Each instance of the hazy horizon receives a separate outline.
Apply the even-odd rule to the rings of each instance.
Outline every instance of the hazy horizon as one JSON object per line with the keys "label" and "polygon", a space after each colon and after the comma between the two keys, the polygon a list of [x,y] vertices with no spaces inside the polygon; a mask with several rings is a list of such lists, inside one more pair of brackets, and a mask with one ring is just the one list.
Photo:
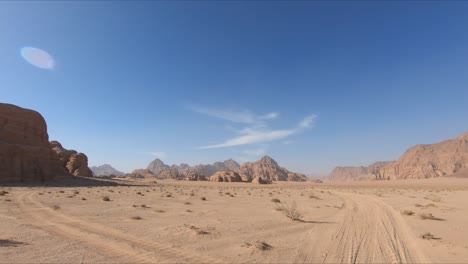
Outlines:
{"label": "hazy horizon", "polygon": [[125,172],[145,167],[157,157],[167,164],[210,164],[232,158],[239,163],[258,160],[265,155],[271,156],[283,167],[306,174],[327,175],[335,166],[368,165],[374,162],[395,160],[411,146],[439,142],[468,132],[468,57],[468,2],[382,2],[359,1],[345,2],[236,2],[177,2],[67,2],[0,2],[0,65],[1,101],[39,111],[47,121],[50,140],[58,140],[64,147],[86,153],[91,167],[106,164]]}

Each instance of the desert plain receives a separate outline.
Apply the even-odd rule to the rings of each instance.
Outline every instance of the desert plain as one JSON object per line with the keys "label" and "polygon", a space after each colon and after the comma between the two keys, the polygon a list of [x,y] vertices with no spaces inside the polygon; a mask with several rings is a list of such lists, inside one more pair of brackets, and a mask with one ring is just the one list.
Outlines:
{"label": "desert plain", "polygon": [[[438,178],[421,180],[370,181],[339,183],[282,182],[269,185],[256,185],[241,183],[164,180],[92,180],[78,177],[72,180],[58,181],[51,185],[5,185],[0,188],[0,262],[6,263],[262,263],[464,263],[468,258],[468,180],[464,178]],[[296,213],[295,220],[288,217],[288,213]]]}

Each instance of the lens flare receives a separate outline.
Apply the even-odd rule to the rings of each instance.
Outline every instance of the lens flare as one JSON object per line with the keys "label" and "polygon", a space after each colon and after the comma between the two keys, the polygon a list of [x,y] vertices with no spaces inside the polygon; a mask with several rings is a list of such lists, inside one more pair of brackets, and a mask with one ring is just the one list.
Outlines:
{"label": "lens flare", "polygon": [[42,69],[52,70],[55,66],[55,62],[53,58],[50,54],[43,50],[38,48],[32,47],[23,47],[20,51],[21,56],[29,63],[32,65]]}

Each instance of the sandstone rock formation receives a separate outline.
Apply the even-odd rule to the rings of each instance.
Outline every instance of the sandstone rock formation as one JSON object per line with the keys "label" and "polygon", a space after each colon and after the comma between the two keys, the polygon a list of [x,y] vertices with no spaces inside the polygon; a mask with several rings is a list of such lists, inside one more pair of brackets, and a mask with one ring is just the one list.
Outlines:
{"label": "sandstone rock formation", "polygon": [[305,175],[297,173],[293,173],[284,168],[279,166],[272,158],[268,156],[264,156],[261,160],[253,163],[249,162],[244,163],[237,171],[242,177],[245,180],[253,179],[257,177],[261,178],[267,181],[307,181],[308,179]]}
{"label": "sandstone rock formation", "polygon": [[214,174],[210,177],[210,181],[213,182],[241,182],[242,180],[240,176],[237,172],[222,170],[224,171],[219,171]]}
{"label": "sandstone rock formation", "polygon": [[38,112],[13,105],[0,103],[0,183],[11,182],[42,181],[53,179],[53,177],[63,171],[60,167],[58,157],[51,151],[48,139],[47,126],[45,120]]}
{"label": "sandstone rock formation", "polygon": [[[63,149],[57,141],[49,142],[46,123],[44,119],[38,112],[13,105],[0,103],[0,182],[14,182],[43,181],[50,180],[58,176],[64,176],[69,175],[67,167],[72,168],[75,173],[86,176],[92,176],[91,172],[87,170],[87,159],[85,155]],[[70,158],[73,154],[73,159],[70,164]],[[55,151],[59,147],[61,151]]]}
{"label": "sandstone rock formation", "polygon": [[117,176],[121,176],[125,175],[125,173],[117,170],[110,165],[108,164],[104,164],[99,166],[94,166],[90,167],[91,171],[92,171],[94,176],[108,176],[112,175]]}
{"label": "sandstone rock formation", "polygon": [[188,174],[185,178],[185,180],[192,181],[207,181],[207,178],[203,175],[198,174],[194,173],[192,173]]}
{"label": "sandstone rock formation", "polygon": [[259,177],[254,177],[256,178],[252,179],[251,183],[256,184],[271,184],[271,181],[264,180],[263,178]]}
{"label": "sandstone rock formation", "polygon": [[59,158],[62,167],[66,168],[68,172],[74,176],[79,176],[90,177],[94,176],[88,166],[88,159],[86,155],[82,153],[79,153],[74,150],[68,150],[62,147],[62,145],[57,141],[53,141],[49,143],[51,148]]}
{"label": "sandstone rock formation", "polygon": [[395,162],[377,162],[367,167],[336,167],[328,177],[329,180],[381,180],[404,179],[414,179],[431,178],[445,176],[449,176],[468,168],[468,132],[459,137],[434,144],[417,145],[409,149]]}
{"label": "sandstone rock formation", "polygon": [[384,167],[379,171],[383,179],[412,179],[431,178],[452,175],[468,167],[468,133],[464,133],[464,134],[454,139],[446,140],[442,142],[434,144],[418,145],[411,148],[402,155],[399,160]]}

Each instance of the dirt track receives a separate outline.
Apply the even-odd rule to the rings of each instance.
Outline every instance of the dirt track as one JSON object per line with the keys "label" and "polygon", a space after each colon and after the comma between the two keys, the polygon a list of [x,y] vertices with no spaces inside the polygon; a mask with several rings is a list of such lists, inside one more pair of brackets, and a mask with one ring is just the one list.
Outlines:
{"label": "dirt track", "polygon": [[[416,239],[406,225],[399,212],[380,200],[371,196],[345,192],[332,192],[343,202],[341,207],[334,213],[323,218],[315,224],[309,225],[302,239],[301,247],[297,251],[293,261],[307,263],[313,262],[332,263],[415,263],[428,262],[417,245]],[[88,246],[96,248],[117,262],[148,263],[210,263],[232,261],[216,257],[211,257],[178,247],[171,246],[167,243],[158,243],[145,238],[136,237],[105,225],[95,223],[67,215],[42,204],[36,198],[37,192],[27,191],[17,196],[17,204],[21,211],[31,224],[50,233],[83,243]]]}

